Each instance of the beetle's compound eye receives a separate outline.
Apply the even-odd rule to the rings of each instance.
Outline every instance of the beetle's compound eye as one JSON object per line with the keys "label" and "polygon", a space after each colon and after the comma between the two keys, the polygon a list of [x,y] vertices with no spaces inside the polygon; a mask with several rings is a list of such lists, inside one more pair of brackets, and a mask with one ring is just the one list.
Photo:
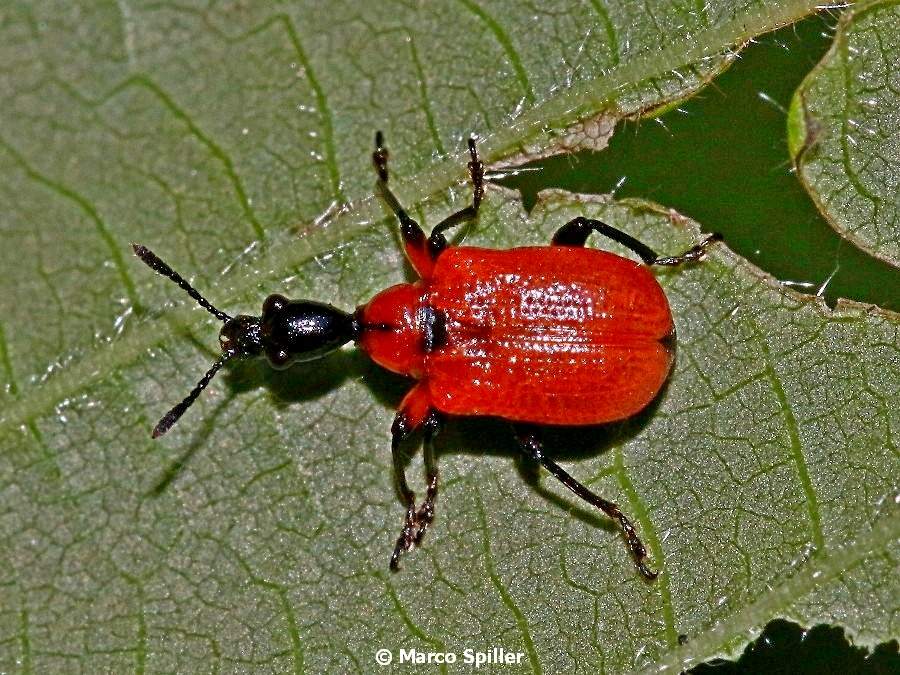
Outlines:
{"label": "beetle's compound eye", "polygon": [[289,302],[287,298],[279,294],[271,294],[264,301],[262,309],[263,317],[269,316],[274,313],[280,313],[283,309]]}

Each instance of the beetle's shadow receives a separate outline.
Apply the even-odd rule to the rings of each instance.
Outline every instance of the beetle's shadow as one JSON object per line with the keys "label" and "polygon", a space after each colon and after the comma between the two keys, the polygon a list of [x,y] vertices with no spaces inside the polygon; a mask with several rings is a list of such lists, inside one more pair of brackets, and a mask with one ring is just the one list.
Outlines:
{"label": "beetle's shadow", "polygon": [[155,482],[145,494],[149,497],[158,497],[166,491],[173,481],[178,478],[199,449],[206,444],[207,440],[214,430],[218,419],[234,396],[230,394],[227,399],[216,405],[212,412],[206,416],[197,432],[193,434],[191,439],[184,451],[172,461],[168,465],[159,475]]}
{"label": "beetle's shadow", "polygon": [[[358,350],[341,350],[320,360],[296,364],[282,371],[273,370],[265,359],[259,358],[231,362],[223,370],[221,377],[227,390],[227,401],[251,391],[267,390],[274,405],[282,409],[289,409],[293,404],[310,401],[332,392],[348,379],[362,379],[376,398],[385,406],[396,408],[413,381],[380,369]],[[176,480],[212,432],[227,402],[218,406],[202,421],[199,429],[192,437],[184,451],[168,465],[148,491],[150,496],[159,496]]]}
{"label": "beetle's shadow", "polygon": [[[606,515],[587,505],[566,490],[554,489],[562,486],[551,478],[538,463],[523,454],[515,438],[511,424],[503,420],[487,418],[452,418],[445,431],[437,440],[436,453],[441,454],[442,448],[457,453],[482,456],[486,454],[511,457],[521,478],[538,494],[549,502],[590,526],[618,533],[619,529]],[[669,383],[668,378],[658,396],[639,413],[621,422],[577,427],[549,426],[541,428],[540,438],[547,456],[565,465],[564,468],[580,482],[590,481],[591,476],[581,475],[576,462],[587,458],[600,456],[629,441],[639,433],[654,415],[665,396]],[[591,485],[586,486],[593,491],[598,491]],[[628,506],[620,504],[626,512]]]}
{"label": "beetle's shadow", "polygon": [[[283,371],[273,370],[263,358],[230,363],[224,375],[230,398],[252,390],[267,389],[275,405],[282,408],[321,397],[336,389],[348,379],[360,379],[382,405],[395,410],[413,384],[412,380],[381,369],[357,349],[344,349],[316,361],[296,364]],[[458,454],[476,456],[506,456],[513,460],[518,474],[539,496],[588,525],[615,532],[619,529],[605,515],[583,504],[567,492],[554,489],[538,463],[524,456],[517,443],[510,423],[496,418],[449,417],[443,431],[434,441],[434,452],[439,464],[441,455]],[[564,466],[580,483],[590,479],[569,463],[603,454],[635,437],[654,414],[664,395],[668,382],[658,397],[640,413],[622,422],[595,426],[542,428],[541,439],[548,456],[568,466]],[[215,420],[221,412],[220,406],[204,424],[185,452],[170,464],[149,493],[158,496],[175,480],[211,431]],[[420,451],[421,435],[417,434],[403,445],[402,465],[407,467],[415,453]],[[422,488],[413,476],[408,476],[411,487],[420,493]],[[390,447],[387,443],[384,451],[390,455]]]}
{"label": "beetle's shadow", "polygon": [[379,368],[357,349],[343,349],[315,361],[295,364],[284,370],[273,370],[265,359],[259,358],[236,363],[228,371],[226,378],[227,386],[236,394],[265,388],[276,406],[283,408],[316,399],[336,390],[347,380],[361,379],[380,402],[395,408],[413,382],[407,378],[394,375]]}
{"label": "beetle's shadow", "polygon": [[[580,500],[565,489],[536,462],[522,453],[509,422],[496,419],[468,418],[454,418],[448,422],[446,429],[436,442],[437,454],[464,454],[474,456],[492,455],[510,457],[521,479],[543,499],[588,525],[616,533],[619,529],[608,517]],[[580,482],[588,481],[591,477],[581,473],[577,461],[602,455],[638,431],[630,421],[625,423],[580,427],[545,427],[541,429],[541,440],[548,457],[557,461]],[[596,492],[595,486],[587,486]]]}

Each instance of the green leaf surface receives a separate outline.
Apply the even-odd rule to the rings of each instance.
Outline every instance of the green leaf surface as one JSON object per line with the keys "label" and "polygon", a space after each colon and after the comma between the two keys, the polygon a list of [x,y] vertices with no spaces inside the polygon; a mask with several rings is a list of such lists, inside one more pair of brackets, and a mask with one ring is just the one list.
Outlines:
{"label": "green leaf surface", "polygon": [[900,2],[879,0],[857,4],[843,16],[832,48],[796,93],[791,107],[790,124],[791,147],[800,175],[819,207],[837,231],[856,245],[894,265],[900,266],[900,66]]}
{"label": "green leaf surface", "polygon": [[[480,132],[488,159],[554,145],[579,118],[652,108],[684,95],[726,64],[735,44],[809,11],[812,3],[581,4],[552,12],[462,2],[446,5],[264,9],[262,4],[202,8],[165,4],[3,8],[0,23],[0,146],[4,287],[0,317],[0,534],[0,671],[371,672],[378,648],[453,651],[498,647],[525,654],[519,669],[548,672],[617,672],[697,661],[728,650],[778,612],[809,622],[839,621],[865,643],[895,634],[898,540],[898,318],[871,308],[842,303],[836,311],[792,294],[720,246],[704,265],[659,274],[673,307],[680,336],[677,371],[657,404],[624,426],[552,435],[550,450],[573,474],[632,513],[663,575],[651,586],[639,579],[617,534],[552,482],[520,464],[504,423],[456,421],[438,441],[443,482],[434,527],[397,576],[387,572],[387,559],[403,515],[392,484],[389,444],[393,411],[408,386],[351,351],[276,374],[260,363],[238,364],[218,380],[165,440],[152,442],[148,434],[159,415],[186,393],[215,356],[217,324],[130,256],[129,241],[147,243],[228,312],[255,311],[263,295],[274,290],[351,307],[407,277],[392,221],[372,195],[371,131],[382,127],[388,136],[399,195],[416,216],[431,224],[468,198],[460,149],[470,131]],[[698,239],[699,228],[656,207],[551,194],[529,215],[509,193],[493,188],[467,243],[500,246],[541,243],[574,214],[597,215],[669,253]]]}

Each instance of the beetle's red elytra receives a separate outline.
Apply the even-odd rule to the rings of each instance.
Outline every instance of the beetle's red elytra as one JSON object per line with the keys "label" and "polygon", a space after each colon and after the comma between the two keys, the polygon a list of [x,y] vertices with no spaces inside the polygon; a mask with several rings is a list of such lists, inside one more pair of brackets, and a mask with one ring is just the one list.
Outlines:
{"label": "beetle's red elytra", "polygon": [[[265,299],[261,316],[230,316],[216,308],[148,248],[134,244],[134,251],[145,263],[183,288],[194,300],[224,323],[219,337],[223,353],[184,400],[170,410],[152,431],[157,438],[176,423],[227,360],[264,354],[275,369],[318,358],[353,340],[380,366],[417,380],[400,404],[391,431],[397,489],[407,511],[390,560],[391,570],[397,570],[400,555],[419,544],[433,519],[439,480],[432,442],[447,416],[490,416],[510,421],[524,455],[544,466],[571,491],[615,520],[624,536],[638,571],[650,581],[658,575],[646,565],[647,551],[630,521],[617,506],[586,488],[546,455],[539,435],[539,425],[595,425],[625,419],[645,408],[659,394],[674,361],[675,329],[667,298],[649,268],[656,265],[678,265],[702,259],[710,245],[722,238],[716,233],[678,256],[663,257],[633,237],[598,220],[579,217],[560,227],[549,246],[497,250],[448,244],[443,232],[477,216],[484,193],[484,169],[472,138],[469,143],[473,203],[442,220],[427,237],[388,188],[388,154],[379,131],[373,156],[379,193],[399,220],[405,251],[420,279],[386,289],[351,314],[314,300],[290,300],[276,293]],[[406,480],[400,443],[418,429],[423,432],[426,481],[425,498],[419,506]],[[636,253],[643,263],[584,246],[592,231],[608,237]]]}
{"label": "beetle's red elytra", "polygon": [[[616,255],[592,249],[557,246],[495,250],[471,247],[451,247],[441,254],[429,275],[414,284],[403,284],[385,290],[361,309],[362,325],[385,324],[399,327],[391,331],[370,331],[361,338],[359,346],[384,368],[419,379],[402,408],[413,428],[422,424],[429,409],[452,415],[480,415],[545,425],[590,425],[619,420],[637,413],[653,399],[667,377],[672,360],[674,326],[665,295],[648,268]],[[423,340],[423,325],[432,314],[440,336]]]}

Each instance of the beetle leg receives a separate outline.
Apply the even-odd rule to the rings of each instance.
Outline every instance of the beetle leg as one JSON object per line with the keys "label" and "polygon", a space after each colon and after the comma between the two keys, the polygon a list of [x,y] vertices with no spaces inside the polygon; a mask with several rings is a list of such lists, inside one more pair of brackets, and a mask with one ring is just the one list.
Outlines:
{"label": "beetle leg", "polygon": [[375,148],[372,158],[378,177],[376,185],[381,196],[399,220],[401,228],[401,233],[407,258],[421,278],[429,278],[433,268],[434,257],[429,250],[429,242],[419,224],[412,219],[388,186],[389,173],[387,164],[389,155],[388,151],[384,144],[383,134],[378,130],[375,137]]}
{"label": "beetle leg", "polygon": [[[400,556],[414,546],[420,543],[434,516],[434,508],[438,484],[438,477],[432,441],[441,428],[441,416],[429,406],[428,389],[420,383],[409,392],[402,402],[392,427],[392,453],[398,490],[406,508],[406,513],[403,526],[390,559],[390,569],[397,571]],[[424,431],[424,456],[427,478],[426,497],[420,506],[416,509],[414,492],[409,488],[405,475],[404,458],[400,450],[400,443],[421,427]]]}
{"label": "beetle leg", "polygon": [[690,262],[699,261],[705,256],[709,247],[714,243],[722,240],[722,235],[718,233],[713,233],[705,238],[698,244],[692,247],[681,254],[676,256],[664,257],[658,257],[650,263],[654,265],[669,266],[675,266]]}
{"label": "beetle leg", "polygon": [[721,235],[717,233],[710,235],[699,244],[677,256],[666,257],[660,256],[652,249],[633,237],[619,230],[600,221],[583,217],[578,217],[564,225],[553,235],[552,246],[565,246],[580,247],[584,246],[589,235],[593,232],[603,235],[628,248],[636,254],[648,265],[662,265],[671,266],[699,260],[703,257],[711,244],[722,239]]}
{"label": "beetle leg", "polygon": [[471,205],[457,211],[446,218],[434,227],[428,240],[429,248],[434,259],[447,247],[447,241],[443,232],[464,222],[474,219],[477,215],[484,193],[484,165],[477,153],[475,138],[471,137],[467,140],[471,159],[467,164],[473,189],[473,196]]}
{"label": "beetle leg", "polygon": [[652,581],[658,576],[658,572],[651,570],[646,564],[647,551],[630,520],[620,510],[617,505],[600,497],[579,482],[546,455],[541,442],[533,430],[516,427],[516,435],[523,453],[530,458],[540,463],[577,496],[599,509],[616,522],[625,538],[636,566],[645,579]]}
{"label": "beetle leg", "polygon": [[406,508],[406,513],[401,533],[397,540],[390,562],[390,568],[396,572],[398,568],[399,555],[411,547],[414,537],[415,523],[415,494],[409,487],[405,475],[404,457],[400,451],[400,443],[412,433],[413,429],[409,424],[405,415],[401,412],[396,415],[392,428],[392,455],[394,467],[394,474],[399,494]]}
{"label": "beetle leg", "polygon": [[425,499],[416,512],[416,520],[418,527],[415,539],[415,545],[419,544],[434,517],[435,503],[438,487],[438,473],[434,448],[433,440],[443,427],[443,420],[437,411],[432,409],[427,416],[424,423],[424,429],[423,452],[427,483]]}
{"label": "beetle leg", "polygon": [[594,220],[579,216],[564,225],[554,234],[551,243],[555,246],[583,247],[592,232],[596,232],[626,247],[638,255],[646,264],[650,264],[658,257],[656,252],[638,240],[623,232],[598,220]]}

